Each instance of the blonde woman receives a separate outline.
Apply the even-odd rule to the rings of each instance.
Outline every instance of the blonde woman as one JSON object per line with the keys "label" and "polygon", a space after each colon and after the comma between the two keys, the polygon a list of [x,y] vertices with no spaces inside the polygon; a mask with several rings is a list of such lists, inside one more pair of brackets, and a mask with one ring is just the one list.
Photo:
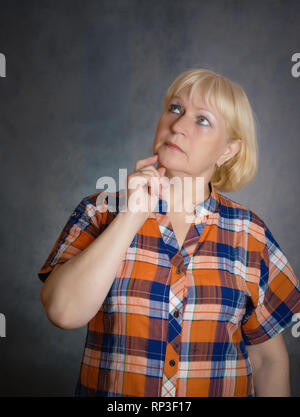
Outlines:
{"label": "blonde woman", "polygon": [[[239,85],[212,71],[201,69],[192,69],[181,74],[170,86],[163,100],[163,111],[158,123],[153,144],[153,155],[136,162],[134,170],[127,178],[127,189],[114,194],[117,204],[113,211],[103,191],[84,198],[71,215],[39,273],[42,282],[41,299],[50,322],[62,329],[73,329],[88,325],[87,336],[75,396],[217,397],[226,396],[289,396],[289,361],[281,331],[291,324],[295,313],[300,312],[300,286],[291,266],[263,220],[253,211],[219,193],[241,189],[255,177],[257,169],[257,145],[253,113],[245,92]],[[125,191],[125,211],[120,203]],[[136,203],[141,201],[146,203],[141,207]]]}

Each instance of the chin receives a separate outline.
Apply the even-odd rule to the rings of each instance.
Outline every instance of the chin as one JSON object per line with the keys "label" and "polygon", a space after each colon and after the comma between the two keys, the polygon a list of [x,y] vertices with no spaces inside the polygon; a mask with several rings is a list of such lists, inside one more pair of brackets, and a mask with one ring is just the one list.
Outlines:
{"label": "chin", "polygon": [[162,148],[159,148],[158,152],[157,150],[158,158],[158,163],[166,168],[166,169],[171,170],[180,170],[179,162],[176,157],[177,156],[172,157],[171,155],[167,155]]}

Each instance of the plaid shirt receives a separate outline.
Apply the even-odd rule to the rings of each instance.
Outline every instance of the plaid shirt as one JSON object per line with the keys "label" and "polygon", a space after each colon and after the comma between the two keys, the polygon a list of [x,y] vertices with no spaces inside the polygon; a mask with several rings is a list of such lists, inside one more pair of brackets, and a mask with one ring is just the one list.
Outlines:
{"label": "plaid shirt", "polygon": [[[159,199],[157,209],[151,213],[132,241],[119,267],[117,274],[101,308],[88,324],[87,336],[75,396],[143,396],[148,397],[255,396],[251,366],[245,345],[261,343],[276,335],[292,323],[294,314],[300,311],[300,286],[291,266],[264,222],[252,211],[218,193],[212,184],[210,197],[196,208],[195,221],[191,224],[183,245],[179,247],[167,213],[167,201]],[[68,220],[38,275],[43,282],[57,263],[63,263],[83,250],[111,223],[120,207],[120,192],[114,194],[117,198],[116,212],[100,211],[97,199],[101,192],[83,199]]]}

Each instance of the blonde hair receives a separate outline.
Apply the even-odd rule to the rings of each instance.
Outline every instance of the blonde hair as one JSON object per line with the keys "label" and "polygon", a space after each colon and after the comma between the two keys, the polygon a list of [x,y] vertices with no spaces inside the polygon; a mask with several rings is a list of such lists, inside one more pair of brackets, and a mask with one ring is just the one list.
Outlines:
{"label": "blonde hair", "polygon": [[258,161],[258,150],[256,128],[256,124],[253,111],[246,94],[241,86],[219,74],[207,69],[191,69],[178,76],[168,89],[163,101],[164,110],[167,109],[170,100],[177,94],[186,87],[190,87],[189,94],[191,100],[195,92],[200,87],[204,103],[217,110],[224,118],[229,136],[229,141],[241,139],[241,148],[234,156],[219,167],[216,167],[215,171],[210,181],[218,190],[226,192],[236,191],[242,188],[248,183],[254,179],[257,173]]}

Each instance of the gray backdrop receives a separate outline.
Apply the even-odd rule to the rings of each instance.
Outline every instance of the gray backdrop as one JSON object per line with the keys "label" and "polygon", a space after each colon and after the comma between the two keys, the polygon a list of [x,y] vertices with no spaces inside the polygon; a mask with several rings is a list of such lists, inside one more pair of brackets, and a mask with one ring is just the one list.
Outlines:
{"label": "gray backdrop", "polygon": [[[155,127],[160,115],[162,98],[169,84],[182,72],[190,68],[209,68],[234,80],[243,86],[253,106],[258,121],[260,163],[257,178],[241,191],[224,195],[249,207],[262,217],[285,253],[296,274],[300,277],[299,240],[299,138],[300,122],[299,117],[300,79],[291,75],[291,55],[300,51],[299,19],[300,15],[300,2],[289,0],[279,1],[189,0],[21,1],[0,1],[0,52],[6,55],[8,76],[0,79],[0,117],[2,198],[1,211],[1,255],[0,312],[6,316],[6,338],[0,338],[0,395],[44,396],[73,395],[85,341],[86,328],[68,331],[55,328],[47,319],[39,298],[41,286],[37,274],[69,216],[83,197],[98,192],[95,180],[104,175],[118,177],[118,168],[127,168],[131,173],[136,160],[151,155]],[[294,337],[290,328],[283,333],[290,353],[292,396],[300,396],[300,336],[300,328]]]}

